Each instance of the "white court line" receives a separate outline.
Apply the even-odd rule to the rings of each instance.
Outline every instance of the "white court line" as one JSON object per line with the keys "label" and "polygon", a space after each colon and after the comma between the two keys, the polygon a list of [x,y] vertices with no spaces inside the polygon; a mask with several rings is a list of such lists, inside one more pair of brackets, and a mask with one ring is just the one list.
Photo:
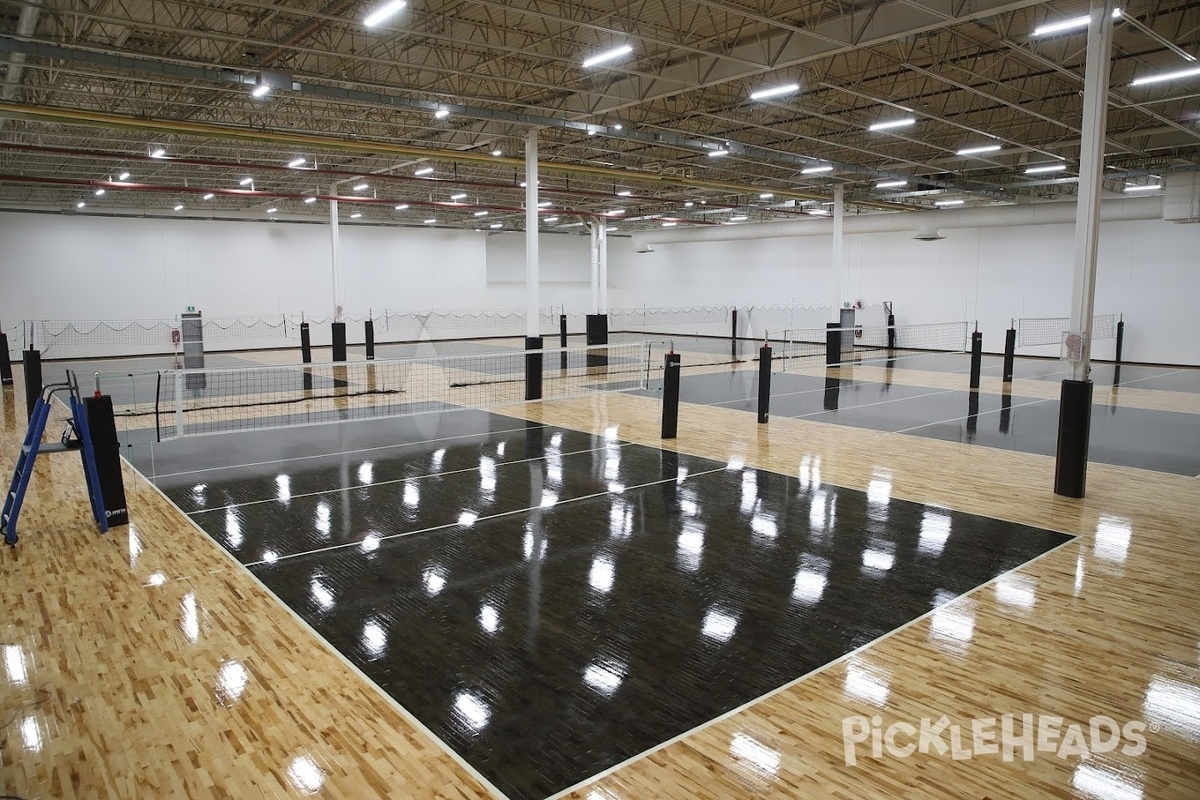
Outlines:
{"label": "white court line", "polygon": [[[623,494],[627,492],[679,480],[678,476],[671,477],[625,487],[621,492],[605,491],[560,500],[547,510],[570,503],[593,499],[611,494]],[[361,546],[362,541],[345,543],[292,554],[278,556],[273,562],[263,560],[245,563],[246,568],[271,563],[276,563],[305,556]],[[382,542],[394,539],[459,527],[463,527],[460,523],[455,522],[378,537],[376,541]],[[494,514],[478,516],[472,526],[481,522],[519,514],[523,514],[542,508],[542,506],[529,506],[523,508],[500,512]],[[725,471],[729,468],[723,465],[713,469],[690,473],[683,479]]]}
{"label": "white court line", "polygon": [[382,450],[461,439],[547,427],[544,423],[534,423],[533,425],[493,431],[489,431],[398,443],[319,454],[300,456],[230,465],[226,465],[172,473],[164,473],[155,475],[153,480],[222,470],[261,466],[353,454],[371,452]]}
{"label": "white court line", "polygon": [[[444,741],[327,640],[310,624],[286,603],[260,579],[181,509],[157,486],[146,480],[151,490],[155,492],[211,543],[219,553],[235,565],[277,603],[280,608],[294,620],[339,661],[359,678],[419,732],[426,736],[470,776],[477,781],[498,800],[509,800],[506,796],[461,755]],[[145,478],[132,463],[121,457],[135,472]]]}
{"label": "white court line", "polygon": [[994,584],[1002,578],[1034,564],[1077,540],[1079,534],[1069,534],[1059,531],[1053,531],[1070,537],[1067,541],[1013,568],[958,596],[949,602],[934,608],[894,629],[776,688],[739,706],[579,782],[545,799],[558,800],[587,785],[610,775],[669,746],[717,724],[760,703],[794,687],[804,681],[850,659],[868,648],[875,646],[932,616],[936,612],[941,611]]}
{"label": "white court line", "polygon": [[1056,399],[1038,399],[1027,402],[1011,406],[1007,409],[1001,408],[978,413],[974,415],[969,414],[923,424],[891,432],[901,434],[935,425],[945,424],[956,421],[968,419],[972,416],[978,417],[1016,408],[1024,407],[1043,403],[1056,402]]}
{"label": "white court line", "polygon": [[[364,488],[392,485],[409,481],[475,472],[481,468],[477,465],[471,467],[407,476],[390,480],[350,486],[337,486],[310,492],[290,495],[290,499],[294,499],[341,493]],[[265,503],[278,502],[279,498],[275,495],[267,498],[250,500],[202,509],[190,513],[196,515]],[[534,457],[501,461],[495,464],[497,469],[504,466],[522,464],[546,460],[546,455]],[[599,452],[610,447],[606,445],[601,447],[559,452],[564,456]],[[629,446],[630,442],[618,443],[618,447]]]}

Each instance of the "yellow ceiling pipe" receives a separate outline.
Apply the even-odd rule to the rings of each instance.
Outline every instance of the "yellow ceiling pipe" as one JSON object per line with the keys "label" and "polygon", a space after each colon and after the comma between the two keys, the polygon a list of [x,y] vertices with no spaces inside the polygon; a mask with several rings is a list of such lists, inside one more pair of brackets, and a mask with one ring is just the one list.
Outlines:
{"label": "yellow ceiling pipe", "polygon": [[[234,127],[186,121],[131,117],[91,111],[0,101],[0,117],[46,122],[52,122],[144,131],[159,134],[176,134],[278,144],[296,147],[366,154],[379,154],[415,158],[424,158],[518,167],[524,166],[524,159],[493,156],[483,153],[423,148],[374,140],[350,140],[324,136]],[[705,179],[675,179],[643,171],[544,161],[538,165],[545,170],[630,181],[678,184],[698,188],[752,195],[763,192],[765,188]],[[827,195],[771,188],[777,197],[824,200]],[[856,200],[856,204],[887,210],[913,210],[906,206],[878,201]]]}

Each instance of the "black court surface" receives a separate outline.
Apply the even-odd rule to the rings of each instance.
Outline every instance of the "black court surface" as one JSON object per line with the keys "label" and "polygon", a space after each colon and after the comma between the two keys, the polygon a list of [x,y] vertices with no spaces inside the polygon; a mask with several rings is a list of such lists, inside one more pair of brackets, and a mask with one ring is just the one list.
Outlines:
{"label": "black court surface", "polygon": [[[779,373],[772,375],[770,415],[792,417],[820,422],[969,443],[1050,456],[1056,454],[1059,400],[941,389],[850,379]],[[1194,414],[1097,404],[1093,406],[1089,452],[1090,461],[1192,476],[1200,475],[1200,417]],[[680,400],[750,412],[757,412],[757,371],[748,370],[681,377]],[[657,397],[657,385],[637,393]]]}
{"label": "black court surface", "polygon": [[819,465],[797,454],[798,474],[784,475],[621,442],[615,428],[602,437],[472,410],[405,418],[180,440],[155,448],[154,466],[138,464],[196,523],[381,688],[511,799],[546,798],[777,689],[1072,539],[1067,535],[894,499],[887,474],[877,474],[866,493],[823,484]]}

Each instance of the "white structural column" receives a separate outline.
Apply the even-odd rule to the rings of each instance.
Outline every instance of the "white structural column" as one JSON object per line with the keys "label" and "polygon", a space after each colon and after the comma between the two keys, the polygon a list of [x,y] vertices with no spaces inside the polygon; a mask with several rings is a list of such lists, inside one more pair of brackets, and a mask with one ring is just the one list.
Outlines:
{"label": "white structural column", "polygon": [[[331,264],[333,295],[333,308],[334,322],[340,322],[342,317],[342,279],[340,265],[340,238],[338,208],[338,200],[330,200],[329,206],[330,216],[331,248]],[[337,186],[335,185],[331,187],[331,194],[336,194]]]}
{"label": "white structural column", "polygon": [[841,323],[840,310],[842,306],[842,288],[844,281],[845,260],[844,255],[844,186],[839,184],[834,187],[832,250],[832,287],[830,299],[831,311],[830,322]]}
{"label": "white structural column", "polygon": [[1071,316],[1071,331],[1083,332],[1082,359],[1069,363],[1069,380],[1085,381],[1089,376],[1095,289],[1095,277],[1100,217],[1100,192],[1104,167],[1103,159],[1111,62],[1114,0],[1093,0],[1091,4],[1086,58],[1083,118],[1076,220]]}
{"label": "white structural column", "polygon": [[1099,220],[1099,197],[1101,185],[1113,24],[1112,19],[1114,0],[1091,0],[1085,72],[1078,199],[1076,211],[1074,266],[1070,329],[1081,334],[1079,358],[1069,362],[1068,378],[1061,382],[1054,491],[1059,495],[1081,499],[1085,494],[1093,387],[1089,377]]}
{"label": "white structural column", "polygon": [[599,230],[598,235],[599,244],[598,261],[598,283],[600,307],[598,313],[603,314],[608,314],[608,275],[607,268],[608,238],[607,220],[601,219],[598,223]]}
{"label": "white structural column", "polygon": [[600,252],[600,223],[592,220],[589,224],[590,234],[590,264],[591,314],[600,314],[599,264]]}
{"label": "white structural column", "polygon": [[538,239],[539,235],[538,212],[538,149],[537,130],[529,130],[526,139],[526,191],[525,195],[526,213],[526,283],[527,305],[527,337],[539,337],[540,323],[539,273],[539,260]]}

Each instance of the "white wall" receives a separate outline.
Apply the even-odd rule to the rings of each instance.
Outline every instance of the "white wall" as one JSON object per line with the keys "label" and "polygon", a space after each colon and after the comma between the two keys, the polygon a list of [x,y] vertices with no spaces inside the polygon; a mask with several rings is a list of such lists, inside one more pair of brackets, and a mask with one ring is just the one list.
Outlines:
{"label": "white wall", "polygon": [[[333,312],[328,227],[316,224],[89,217],[85,215],[0,213],[0,321],[7,331],[24,319],[94,319],[171,318],[191,304],[212,317],[302,312],[319,319]],[[894,301],[898,324],[978,319],[988,351],[999,351],[1011,317],[1069,315],[1074,226],[1047,226],[947,230],[944,241],[918,242],[905,233],[848,236],[845,300]],[[372,309],[524,308],[524,236],[342,224],[341,245],[345,312],[357,314]],[[611,307],[824,304],[830,299],[830,238],[816,236],[737,242],[658,245],[654,253],[633,254],[626,238],[614,238],[609,245],[609,298]],[[1200,226],[1146,221],[1103,224],[1096,299],[1097,313],[1125,313],[1127,361],[1200,364],[1200,337],[1191,321],[1200,292]],[[590,306],[588,236],[544,235],[540,244],[542,282],[540,304],[585,312]],[[1112,356],[1112,342],[1099,342],[1096,356]],[[1056,355],[1054,347],[1027,351]]]}
{"label": "white wall", "polygon": [[[911,233],[861,234],[846,237],[847,270],[841,298],[869,302],[893,301],[898,325],[978,319],[986,351],[1001,352],[1011,317],[1069,317],[1073,266],[1073,225],[944,230],[944,240],[928,242],[914,240]],[[627,254],[610,273],[614,293],[632,304],[637,297],[652,305],[770,304],[775,303],[821,304],[831,297],[831,240],[827,235],[760,240],[656,245],[653,253]],[[1200,365],[1200,335],[1191,319],[1200,297],[1200,225],[1181,225],[1159,221],[1109,222],[1101,227],[1095,308],[1097,314],[1123,313],[1126,321],[1125,360]],[[1097,341],[1093,354],[1102,359],[1113,356],[1114,341]],[[1058,347],[1020,349],[1022,354],[1058,356]]]}

